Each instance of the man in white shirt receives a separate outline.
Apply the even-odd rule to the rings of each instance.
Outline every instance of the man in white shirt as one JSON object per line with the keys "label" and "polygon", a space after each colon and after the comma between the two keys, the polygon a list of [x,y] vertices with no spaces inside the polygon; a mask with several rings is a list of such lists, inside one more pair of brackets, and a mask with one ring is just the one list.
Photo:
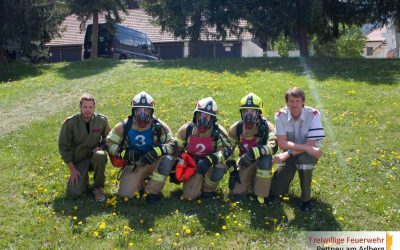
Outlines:
{"label": "man in white shirt", "polygon": [[279,146],[284,152],[276,155],[272,161],[279,164],[278,168],[273,177],[271,189],[271,195],[276,196],[288,193],[290,184],[294,177],[296,170],[299,172],[300,183],[301,187],[301,201],[300,208],[307,211],[312,208],[310,200],[311,194],[311,189],[312,173],[317,162],[323,153],[320,147],[320,142],[325,136],[322,126],[320,113],[318,110],[305,106],[305,95],[303,90],[297,87],[293,87],[287,91],[285,95],[286,107],[277,112],[275,117],[276,127],[276,134]]}

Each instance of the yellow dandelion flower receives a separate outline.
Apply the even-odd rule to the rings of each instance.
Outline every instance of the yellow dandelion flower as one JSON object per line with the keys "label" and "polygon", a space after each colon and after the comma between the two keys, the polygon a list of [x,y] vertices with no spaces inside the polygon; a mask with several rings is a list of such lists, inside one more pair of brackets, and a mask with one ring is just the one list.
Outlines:
{"label": "yellow dandelion flower", "polygon": [[180,237],[180,233],[178,231],[175,235],[176,237]]}
{"label": "yellow dandelion flower", "polygon": [[78,219],[77,216],[73,216],[73,220],[77,220]]}
{"label": "yellow dandelion flower", "polygon": [[80,221],[79,220],[78,225],[82,225],[83,223],[84,222]]}
{"label": "yellow dandelion flower", "polygon": [[286,201],[289,200],[289,197],[286,196],[281,199]]}
{"label": "yellow dandelion flower", "polygon": [[98,237],[99,236],[99,232],[95,231],[94,230],[93,235],[94,237]]}
{"label": "yellow dandelion flower", "polygon": [[131,247],[134,245],[132,242],[129,242],[128,246]]}
{"label": "yellow dandelion flower", "polygon": [[150,233],[153,232],[153,228],[149,228],[148,230]]}
{"label": "yellow dandelion flower", "polygon": [[130,199],[128,197],[124,197],[124,201],[126,202]]}
{"label": "yellow dandelion flower", "polygon": [[236,220],[232,223],[237,224],[238,224],[238,221]]}
{"label": "yellow dandelion flower", "polygon": [[227,226],[225,225],[223,225],[222,228],[223,230],[227,230]]}
{"label": "yellow dandelion flower", "polygon": [[218,233],[215,233],[215,237],[220,237],[220,233],[216,232]]}
{"label": "yellow dandelion flower", "polygon": [[236,207],[238,205],[236,203],[232,203],[231,205],[232,207]]}
{"label": "yellow dandelion flower", "polygon": [[212,242],[209,244],[213,247],[216,245],[214,244],[216,243]]}
{"label": "yellow dandelion flower", "polygon": [[162,242],[162,240],[163,239],[159,238],[158,237],[157,242]]}
{"label": "yellow dandelion flower", "polygon": [[202,204],[202,201],[201,200],[197,200],[198,205],[199,204]]}
{"label": "yellow dandelion flower", "polygon": [[182,228],[184,230],[188,229],[187,228],[187,226],[183,225]]}
{"label": "yellow dandelion flower", "polygon": [[144,222],[143,218],[142,220],[141,218],[140,223],[143,224]]}
{"label": "yellow dandelion flower", "polygon": [[175,241],[173,244],[173,246],[177,246],[178,245]]}
{"label": "yellow dandelion flower", "polygon": [[273,218],[273,222],[276,223],[278,222],[278,219],[277,218]]}
{"label": "yellow dandelion flower", "polygon": [[189,228],[185,230],[186,235],[187,234],[191,234],[191,228],[190,230]]}
{"label": "yellow dandelion flower", "polygon": [[101,222],[99,226],[100,231],[101,230],[105,229],[106,225],[106,223],[105,222]]}
{"label": "yellow dandelion flower", "polygon": [[74,206],[74,210],[78,210],[78,206]]}
{"label": "yellow dandelion flower", "polygon": [[114,212],[111,214],[114,216],[118,215]]}
{"label": "yellow dandelion flower", "polygon": [[339,216],[338,219],[340,221],[344,221],[344,218],[341,216]]}

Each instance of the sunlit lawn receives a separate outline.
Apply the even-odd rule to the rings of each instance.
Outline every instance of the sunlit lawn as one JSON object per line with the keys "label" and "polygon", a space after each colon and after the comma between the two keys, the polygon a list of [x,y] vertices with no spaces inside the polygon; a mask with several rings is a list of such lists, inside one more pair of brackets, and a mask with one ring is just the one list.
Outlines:
{"label": "sunlit lawn", "polygon": [[[189,60],[146,62],[100,60],[37,66],[19,64],[0,66],[0,174],[2,182],[0,186],[0,248],[31,248],[106,249],[132,247],[138,249],[161,248],[217,248],[232,249],[259,248],[288,249],[304,243],[303,232],[309,230],[398,230],[400,226],[399,164],[400,160],[400,60],[368,60],[310,59],[304,63],[310,71],[306,74],[299,59],[257,59]],[[155,114],[169,125],[175,133],[184,122],[191,120],[196,100],[212,95],[220,107],[219,122],[227,128],[240,117],[238,107],[240,98],[251,91],[263,97],[266,117],[273,122],[275,112],[284,105],[284,93],[290,86],[301,86],[306,92],[306,104],[321,109],[327,136],[323,144],[325,154],[318,164],[312,184],[315,209],[310,213],[302,213],[298,207],[299,185],[296,177],[289,195],[268,204],[260,205],[250,196],[237,199],[228,196],[227,175],[220,185],[219,196],[212,200],[180,201],[178,194],[182,187],[169,183],[163,191],[164,199],[151,207],[140,196],[132,200],[124,201],[116,197],[118,170],[108,164],[106,188],[108,199],[104,204],[96,203],[90,191],[77,201],[65,196],[65,184],[70,172],[60,159],[57,146],[58,133],[63,120],[78,111],[78,97],[85,92],[93,93],[97,98],[97,111],[107,116],[112,127],[130,113],[129,103],[134,94],[145,90],[154,97],[156,104]]]}

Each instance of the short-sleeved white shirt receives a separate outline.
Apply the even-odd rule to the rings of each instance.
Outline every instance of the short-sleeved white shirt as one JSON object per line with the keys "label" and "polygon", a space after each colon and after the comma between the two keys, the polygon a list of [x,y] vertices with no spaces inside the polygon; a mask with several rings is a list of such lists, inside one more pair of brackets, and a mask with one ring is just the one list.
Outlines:
{"label": "short-sleeved white shirt", "polygon": [[302,110],[300,117],[296,120],[292,117],[290,112],[288,108],[286,107],[277,112],[275,116],[276,128],[276,135],[287,135],[287,140],[298,144],[305,144],[309,140],[314,140],[317,142],[317,146],[319,146],[319,143],[325,136],[321,121],[321,116],[319,111],[310,107],[305,106]]}

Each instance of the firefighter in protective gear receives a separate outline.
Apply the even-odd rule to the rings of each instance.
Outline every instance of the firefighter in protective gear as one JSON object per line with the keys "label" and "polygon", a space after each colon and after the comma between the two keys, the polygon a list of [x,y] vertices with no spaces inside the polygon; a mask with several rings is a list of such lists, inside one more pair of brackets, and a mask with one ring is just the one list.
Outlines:
{"label": "firefighter in protective gear", "polygon": [[[127,162],[122,171],[120,179],[118,194],[122,197],[132,198],[139,195],[139,192],[144,190],[148,202],[152,203],[159,200],[161,191],[165,184],[166,179],[169,175],[175,163],[174,153],[176,148],[176,142],[169,127],[163,122],[154,116],[154,100],[150,95],[143,91],[135,96],[131,103],[132,108],[130,116],[122,122],[118,123],[111,131],[107,137],[108,153],[114,157],[118,157],[123,159]],[[146,184],[145,179],[149,177],[151,178]]]}
{"label": "firefighter in protective gear", "polygon": [[229,182],[231,194],[238,195],[249,193],[254,193],[260,203],[264,203],[264,199],[269,196],[272,176],[272,156],[277,152],[277,145],[274,126],[262,115],[263,103],[260,97],[250,92],[240,100],[240,108],[241,120],[233,124],[229,130],[229,138],[234,147],[238,147],[239,151],[238,170],[238,174],[233,163],[229,169],[231,173]]}
{"label": "firefighter in protective gear", "polygon": [[193,121],[185,124],[180,128],[177,134],[178,152],[185,152],[193,158],[196,164],[196,173],[183,183],[183,192],[182,197],[188,200],[194,200],[202,196],[205,198],[214,196],[219,182],[223,177],[226,172],[225,160],[231,155],[232,149],[225,129],[217,123],[217,116],[218,108],[217,104],[211,97],[207,97],[200,100],[197,104],[194,111]]}

